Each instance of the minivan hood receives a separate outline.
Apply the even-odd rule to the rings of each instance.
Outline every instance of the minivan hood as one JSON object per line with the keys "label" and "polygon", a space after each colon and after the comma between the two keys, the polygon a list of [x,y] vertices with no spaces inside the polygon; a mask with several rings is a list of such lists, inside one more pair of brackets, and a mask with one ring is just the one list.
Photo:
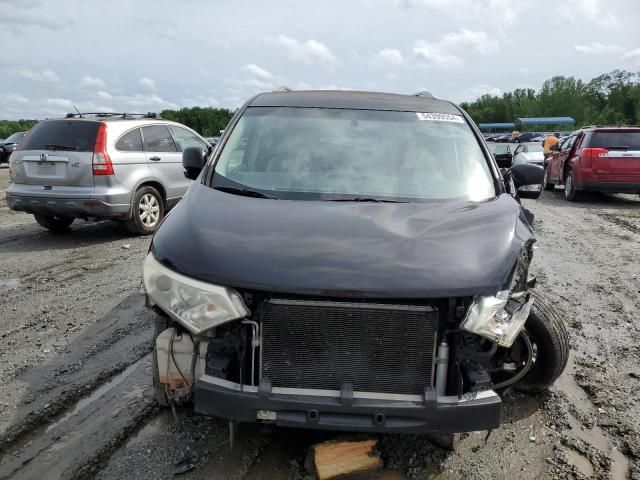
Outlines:
{"label": "minivan hood", "polygon": [[185,197],[165,219],[153,239],[152,251],[157,259],[179,273],[205,281],[227,286],[267,291],[340,297],[361,297],[430,298],[494,293],[505,288],[524,243],[534,237],[519,204],[507,193],[482,204],[456,200],[424,203],[361,203],[259,199],[224,193],[195,182]]}

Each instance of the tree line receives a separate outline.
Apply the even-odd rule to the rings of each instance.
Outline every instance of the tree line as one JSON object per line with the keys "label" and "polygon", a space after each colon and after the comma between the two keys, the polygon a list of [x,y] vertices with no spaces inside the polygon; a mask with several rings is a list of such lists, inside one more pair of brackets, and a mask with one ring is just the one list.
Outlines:
{"label": "tree line", "polygon": [[516,89],[501,96],[482,95],[477,101],[460,104],[477,123],[492,122],[513,122],[516,118],[527,117],[560,116],[569,116],[575,119],[577,127],[598,124],[640,124],[640,73],[634,73],[622,70],[615,70],[585,82],[573,77],[555,76],[545,81],[540,90],[528,89]]}
{"label": "tree line", "polygon": [[163,110],[160,114],[163,118],[181,123],[191,128],[205,137],[219,136],[219,131],[225,129],[234,114],[231,110],[223,108],[196,107],[184,108],[177,110]]}
{"label": "tree line", "polygon": [[[569,116],[576,120],[576,126],[595,124],[640,124],[640,73],[634,73],[622,70],[615,70],[586,82],[573,77],[555,76],[545,81],[540,90],[528,89],[516,89],[501,96],[484,95],[475,101],[462,103],[461,107],[465,109],[477,123],[492,122],[511,122],[520,117]],[[216,136],[226,127],[235,112],[227,108],[194,107],[175,110],[165,110],[160,113],[163,118],[185,124],[205,137]],[[5,138],[15,132],[29,130],[37,120],[20,120],[14,121],[0,120],[0,138]]]}
{"label": "tree line", "polygon": [[[224,108],[194,107],[192,108],[184,108],[177,110],[165,110],[160,113],[162,118],[178,122],[188,126],[205,137],[218,136],[220,131],[225,128],[234,114],[234,111]],[[6,138],[15,132],[28,130],[37,123],[37,120],[25,120],[21,119],[16,121],[4,120],[0,120],[0,139]],[[153,117],[153,114],[147,114],[147,117]]]}
{"label": "tree line", "polygon": [[9,137],[12,134],[16,132],[27,131],[38,121],[34,120],[21,120],[16,121],[0,120],[0,139],[4,139]]}

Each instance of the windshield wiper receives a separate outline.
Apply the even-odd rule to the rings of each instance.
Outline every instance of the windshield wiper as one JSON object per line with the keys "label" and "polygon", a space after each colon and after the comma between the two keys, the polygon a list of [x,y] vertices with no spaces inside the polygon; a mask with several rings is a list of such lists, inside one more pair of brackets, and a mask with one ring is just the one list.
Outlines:
{"label": "windshield wiper", "polygon": [[278,199],[276,197],[256,191],[244,188],[233,187],[229,186],[215,186],[214,189],[232,194],[250,197],[258,198],[273,199]]}
{"label": "windshield wiper", "polygon": [[383,203],[406,203],[408,202],[393,200],[386,199],[382,199],[367,197],[355,197],[351,198],[330,199],[326,201],[341,202],[362,202]]}
{"label": "windshield wiper", "polygon": [[54,144],[46,144],[45,147],[50,150],[77,150],[77,147],[72,146],[68,145]]}

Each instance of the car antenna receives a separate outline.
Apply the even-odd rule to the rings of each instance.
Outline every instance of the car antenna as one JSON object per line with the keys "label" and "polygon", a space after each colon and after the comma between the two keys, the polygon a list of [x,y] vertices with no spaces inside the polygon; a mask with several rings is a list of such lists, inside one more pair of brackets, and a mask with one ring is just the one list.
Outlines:
{"label": "car antenna", "polygon": [[82,115],[78,109],[74,104],[73,106],[79,116],[79,118],[82,118]]}

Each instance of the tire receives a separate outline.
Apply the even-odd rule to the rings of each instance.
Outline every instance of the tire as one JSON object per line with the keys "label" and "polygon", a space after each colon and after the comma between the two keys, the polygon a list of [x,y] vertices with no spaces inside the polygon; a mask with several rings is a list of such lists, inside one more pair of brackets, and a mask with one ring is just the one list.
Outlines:
{"label": "tire", "polygon": [[161,384],[159,378],[158,364],[156,348],[156,339],[168,326],[168,321],[162,316],[156,313],[154,324],[153,347],[152,361],[153,379],[153,388],[157,402],[160,407],[169,407],[169,401],[166,395],[164,384]]}
{"label": "tire", "polygon": [[575,187],[571,170],[566,173],[565,180],[565,189],[564,194],[567,201],[573,202],[578,200],[578,193],[575,189]]}
{"label": "tire", "polygon": [[150,186],[144,186],[137,190],[133,197],[132,216],[126,223],[127,229],[132,233],[140,235],[150,235],[155,231],[164,216],[164,202],[162,197],[156,189]]}
{"label": "tire", "polygon": [[555,184],[549,182],[548,176],[549,174],[548,169],[549,171],[549,166],[547,165],[544,170],[543,185],[543,189],[547,191],[551,191],[555,190]]}
{"label": "tire", "polygon": [[456,451],[459,445],[461,436],[460,433],[441,433],[433,433],[428,435],[429,440],[436,446],[449,451]]}
{"label": "tire", "polygon": [[58,216],[48,215],[34,214],[34,217],[37,223],[43,227],[49,229],[51,232],[58,233],[66,231],[76,218],[72,217]]}
{"label": "tire", "polygon": [[531,393],[543,391],[552,385],[565,369],[569,354],[569,338],[563,321],[559,314],[550,301],[538,292],[531,290],[534,300],[533,307],[525,325],[526,334],[537,349],[535,359],[533,364],[523,378],[513,386],[518,390]]}

